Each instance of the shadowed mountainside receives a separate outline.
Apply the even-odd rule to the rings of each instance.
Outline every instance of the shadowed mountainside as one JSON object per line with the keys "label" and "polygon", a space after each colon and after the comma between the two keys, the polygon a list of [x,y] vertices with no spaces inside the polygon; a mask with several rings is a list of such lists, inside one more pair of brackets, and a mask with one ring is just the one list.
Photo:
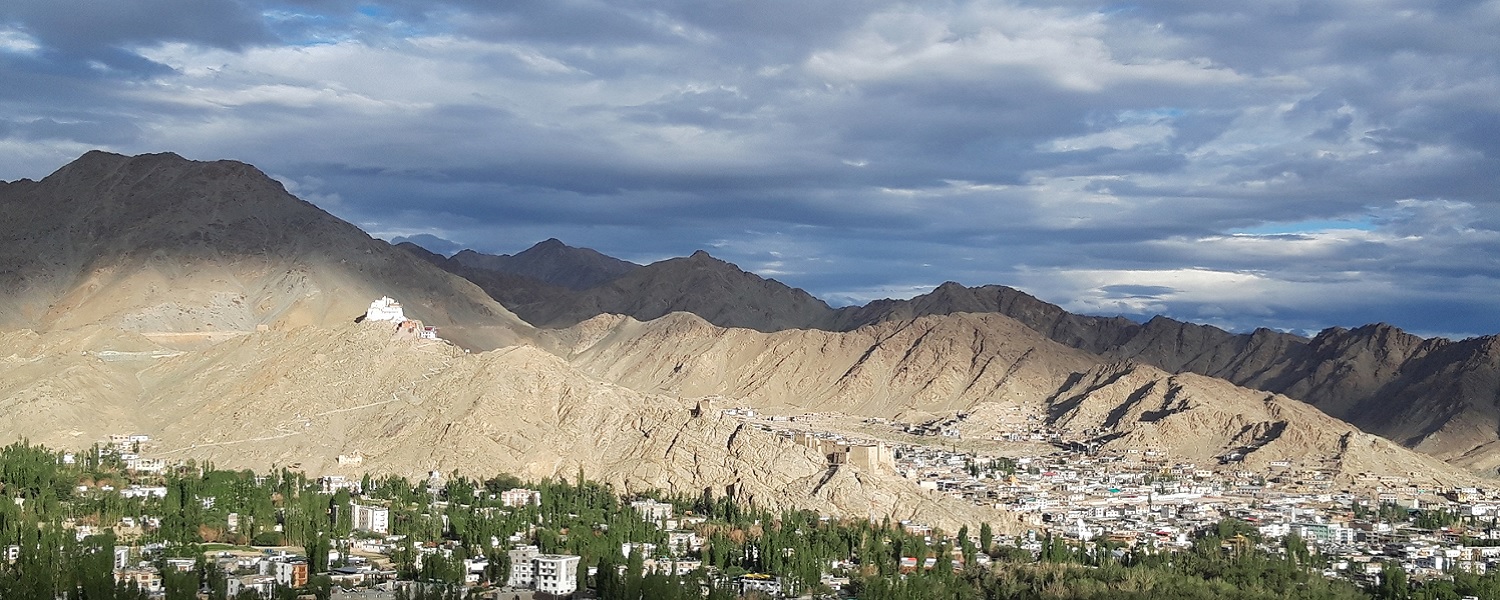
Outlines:
{"label": "shadowed mountainside", "polygon": [[550,238],[514,255],[489,255],[466,249],[454,255],[450,260],[463,266],[527,277],[549,284],[575,290],[589,289],[619,278],[639,269],[639,265],[607,256],[592,249],[571,247],[554,238]]}
{"label": "shadowed mountainside", "polygon": [[482,349],[511,344],[530,334],[531,328],[477,287],[370,237],[359,229],[287,193],[281,185],[253,167],[235,161],[193,162],[170,153],[127,157],[94,150],[38,182],[27,180],[0,184],[0,328],[47,330],[108,326],[160,337],[192,338],[238,334],[264,326],[332,325],[362,316],[370,301],[385,294],[401,298],[412,316],[444,328],[448,337]]}

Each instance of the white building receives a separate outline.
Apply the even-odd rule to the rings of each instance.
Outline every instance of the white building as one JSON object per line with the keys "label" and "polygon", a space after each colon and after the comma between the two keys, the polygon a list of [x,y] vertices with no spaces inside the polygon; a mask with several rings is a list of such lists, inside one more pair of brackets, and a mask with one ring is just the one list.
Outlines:
{"label": "white building", "polygon": [[645,520],[649,522],[658,522],[672,517],[673,513],[673,507],[671,504],[658,502],[650,499],[645,499],[631,502],[631,507]]}
{"label": "white building", "polygon": [[365,316],[365,321],[388,321],[398,323],[404,322],[406,318],[401,304],[388,297],[382,296],[381,298],[372,302]]}
{"label": "white building", "polygon": [[511,570],[507,585],[516,588],[526,588],[553,595],[564,595],[571,594],[577,590],[578,567],[581,560],[580,556],[566,555],[540,554],[537,546],[521,546],[508,552],[511,564]]}
{"label": "white building", "polygon": [[352,524],[355,529],[365,530],[377,533],[386,534],[390,533],[389,522],[389,509],[382,507],[354,505],[352,507]]}
{"label": "white building", "polygon": [[113,563],[114,569],[119,570],[125,569],[130,566],[131,546],[114,546],[113,551]]}
{"label": "white building", "polygon": [[134,458],[125,461],[127,469],[139,472],[158,473],[166,469],[166,459]]}
{"label": "white building", "polygon": [[523,588],[532,588],[535,582],[535,567],[534,560],[539,554],[539,548],[535,546],[522,546],[508,551],[511,566],[510,575],[507,583],[508,587]]}
{"label": "white building", "polygon": [[535,591],[556,595],[564,595],[571,594],[577,590],[577,573],[581,557],[574,555],[539,555],[534,558],[535,572]]}
{"label": "white building", "polygon": [[540,491],[518,488],[503,491],[500,497],[502,505],[508,507],[521,507],[529,505],[540,505],[541,499]]}

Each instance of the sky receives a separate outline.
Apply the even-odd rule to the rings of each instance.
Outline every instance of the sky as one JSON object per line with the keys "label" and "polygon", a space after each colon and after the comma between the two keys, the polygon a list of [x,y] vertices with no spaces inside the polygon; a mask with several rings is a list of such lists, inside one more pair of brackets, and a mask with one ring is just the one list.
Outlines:
{"label": "sky", "polygon": [[428,235],[489,253],[513,253],[549,237],[642,263],[702,250],[840,305],[923,293],[945,281],[1013,286],[1080,313],[1142,317],[1157,314],[1244,331],[1261,326],[1298,332],[1384,321],[1424,335],[1467,336],[1500,331],[1500,2],[1369,0],[1194,2],[775,0],[736,2],[616,0],[415,1],[271,0],[5,0],[0,15],[0,179],[40,178],[90,149],[246,161],[280,180],[297,195],[381,237]]}

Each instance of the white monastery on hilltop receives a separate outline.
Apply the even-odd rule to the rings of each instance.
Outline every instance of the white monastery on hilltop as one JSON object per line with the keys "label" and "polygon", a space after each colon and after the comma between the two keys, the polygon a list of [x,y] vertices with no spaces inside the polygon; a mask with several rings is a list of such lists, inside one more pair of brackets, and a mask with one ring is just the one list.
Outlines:
{"label": "white monastery on hilltop", "polygon": [[401,304],[393,299],[385,296],[382,297],[372,302],[365,316],[365,321],[388,321],[396,323],[401,323],[407,320]]}
{"label": "white monastery on hilltop", "polygon": [[406,317],[401,304],[390,297],[383,296],[372,302],[364,318],[364,322],[373,322],[382,321],[396,323],[397,334],[406,334],[428,340],[438,340],[437,327],[424,326],[418,321]]}

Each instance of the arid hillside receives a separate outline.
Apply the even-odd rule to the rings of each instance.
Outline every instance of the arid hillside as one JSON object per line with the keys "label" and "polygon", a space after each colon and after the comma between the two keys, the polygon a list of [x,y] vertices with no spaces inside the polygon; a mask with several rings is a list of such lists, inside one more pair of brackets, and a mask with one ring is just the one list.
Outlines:
{"label": "arid hillside", "polygon": [[[822,411],[920,422],[947,415],[983,413],[1003,409],[1044,416],[1049,426],[1094,438],[1101,447],[1115,451],[1159,449],[1178,459],[1205,465],[1240,463],[1258,470],[1283,459],[1352,479],[1363,473],[1418,473],[1432,481],[1460,481],[1471,477],[1466,471],[1360,431],[1297,400],[1190,373],[1176,375],[1139,363],[1106,363],[1103,358],[1056,343],[1005,315],[964,313],[885,322],[848,332],[793,330],[768,334],[745,329],[721,329],[685,312],[644,323],[618,316],[599,317],[560,332],[546,332],[560,353],[587,373],[640,390],[686,396],[720,395],[756,408],[781,412]],[[982,438],[993,433],[978,419],[962,427],[968,437]]]}
{"label": "arid hillside", "polygon": [[961,313],[1005,315],[1054,342],[1111,360],[1129,360],[1152,365],[1173,373],[1195,373],[1305,401],[1366,431],[1464,466],[1492,474],[1500,465],[1500,455],[1490,451],[1500,445],[1500,359],[1494,349],[1500,337],[1488,336],[1467,340],[1423,339],[1382,323],[1352,329],[1330,328],[1311,338],[1263,329],[1238,335],[1215,327],[1156,317],[1142,324],[1124,318],[1077,315],[1015,289],[998,285],[969,287],[947,282],[929,293],[905,300],[877,300],[866,305],[832,309],[803,291],[740,270],[734,265],[701,254],[659,262],[581,292],[550,287],[528,279],[487,280],[499,273],[461,266],[443,267],[477,281],[496,298],[539,327],[567,328],[602,314],[619,314],[647,321],[678,311],[692,313],[715,325],[778,332],[797,330],[848,332],[879,324]]}
{"label": "arid hillside", "polygon": [[292,466],[312,474],[395,473],[414,478],[432,470],[483,474],[507,472],[533,478],[574,476],[579,470],[622,491],[654,489],[697,495],[707,488],[768,507],[800,507],[844,515],[924,519],[938,524],[989,521],[1010,529],[1015,521],[997,512],[918,489],[889,470],[828,465],[824,456],[716,412],[695,415],[693,401],[642,393],[582,374],[558,356],[525,344],[474,355],[447,343],[399,334],[390,322],[373,322],[330,327],[309,326],[246,334],[198,350],[170,351],[132,334],[78,340],[65,332],[4,334],[10,348],[0,410],[19,417],[0,422],[0,439],[28,439],[60,448],[83,447],[114,432],[150,434],[156,457],[205,461],[232,468]]}
{"label": "arid hillside", "polygon": [[0,328],[44,331],[111,327],[158,337],[191,340],[253,331],[262,326],[277,328],[345,323],[362,314],[371,300],[387,294],[403,299],[412,315],[443,328],[449,337],[477,349],[514,344],[532,329],[474,285],[369,237],[357,228],[287,193],[280,184],[249,165],[231,161],[197,162],[168,153],[130,157],[92,151],[44,179],[0,184]]}

